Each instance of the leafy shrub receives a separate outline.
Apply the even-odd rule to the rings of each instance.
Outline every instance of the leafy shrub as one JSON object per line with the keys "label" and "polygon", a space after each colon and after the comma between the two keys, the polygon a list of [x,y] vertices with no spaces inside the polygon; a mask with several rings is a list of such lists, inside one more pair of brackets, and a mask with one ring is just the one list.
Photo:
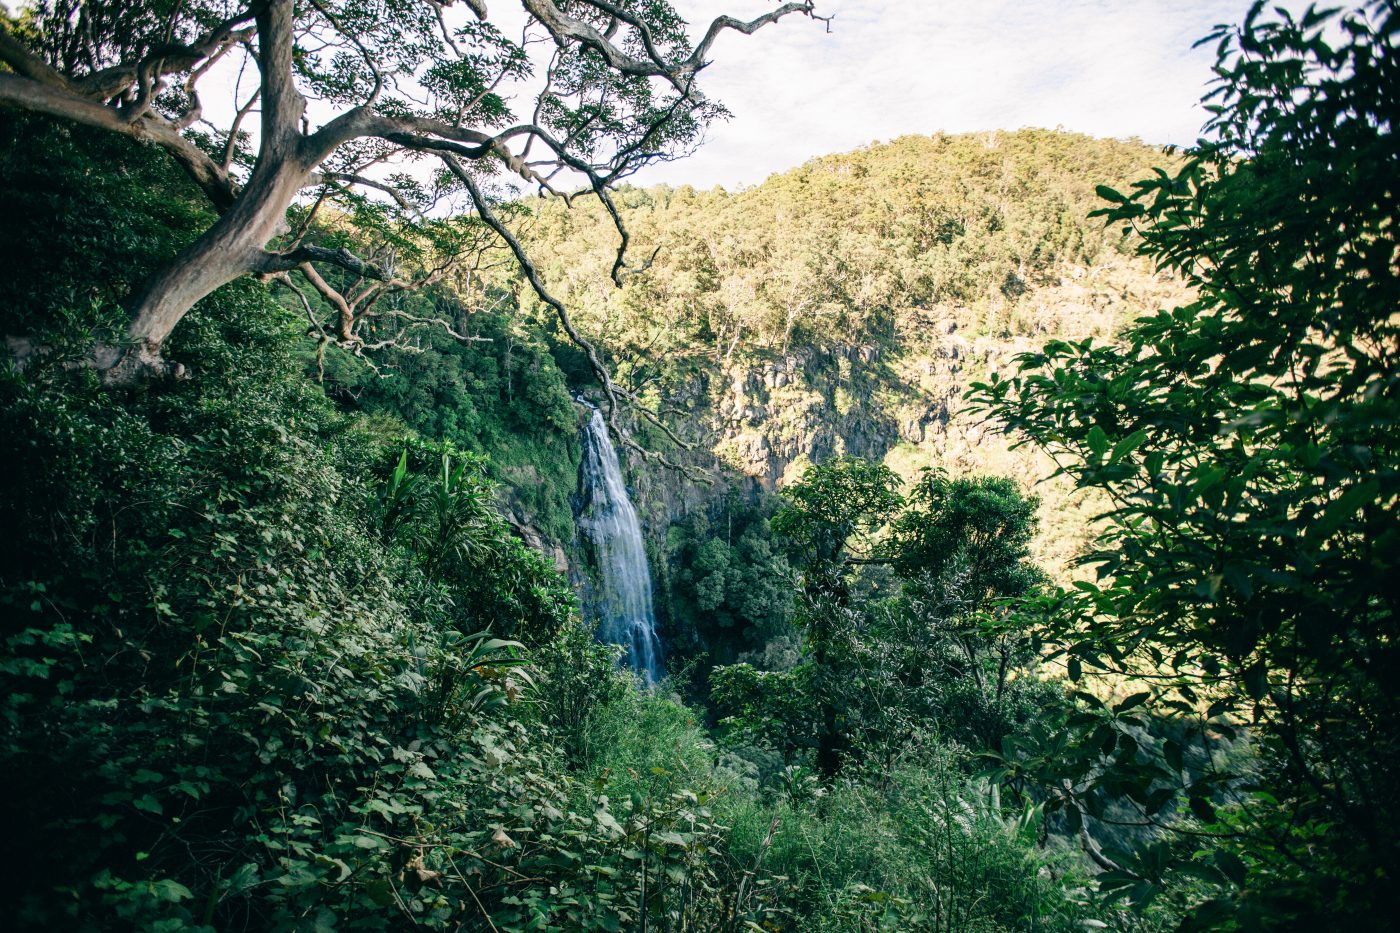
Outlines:
{"label": "leafy shrub", "polygon": [[726,817],[732,821],[731,858],[740,865],[761,867],[745,910],[763,929],[839,931],[890,930],[1082,930],[1087,911],[1073,873],[1077,859],[1056,846],[1041,852],[1036,845],[1041,828],[1038,810],[1006,815],[992,801],[988,785],[963,776],[952,750],[925,745],[893,771],[870,779],[842,781],[814,800],[766,805],[753,801],[739,803]]}

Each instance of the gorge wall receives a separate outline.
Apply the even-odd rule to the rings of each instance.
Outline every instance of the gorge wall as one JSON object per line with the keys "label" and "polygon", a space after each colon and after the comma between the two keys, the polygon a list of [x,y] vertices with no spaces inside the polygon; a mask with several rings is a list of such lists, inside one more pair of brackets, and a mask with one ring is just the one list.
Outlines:
{"label": "gorge wall", "polygon": [[[925,467],[1013,476],[1042,497],[1038,558],[1052,574],[1063,575],[1085,531],[1088,511],[1056,483],[1041,483],[1052,468],[961,410],[970,383],[1014,369],[1015,357],[1052,339],[1110,339],[1124,320],[1184,301],[1184,289],[1133,258],[1123,232],[1092,218],[1098,184],[1125,187],[1174,157],[1135,141],[1103,140],[1059,132],[1027,131],[907,138],[817,160],[742,191],[623,188],[614,198],[632,239],[630,269],[620,289],[610,282],[618,234],[597,201],[531,201],[523,236],[550,290],[568,306],[576,324],[604,354],[616,380],[656,409],[692,447],[679,451],[645,421],[624,419],[637,442],[691,468],[692,478],[639,457],[623,455],[626,476],[664,589],[669,529],[689,515],[713,511],[737,495],[750,503],[799,477],[807,464],[845,453],[883,461],[909,479]],[[581,585],[589,582],[576,531],[581,429],[589,413],[570,396],[600,397],[586,362],[526,284],[504,271],[485,289],[497,308],[464,318],[467,328],[490,342],[439,342],[436,354],[403,355],[392,368],[347,389],[360,405],[385,404],[422,432],[489,455],[511,523]]]}

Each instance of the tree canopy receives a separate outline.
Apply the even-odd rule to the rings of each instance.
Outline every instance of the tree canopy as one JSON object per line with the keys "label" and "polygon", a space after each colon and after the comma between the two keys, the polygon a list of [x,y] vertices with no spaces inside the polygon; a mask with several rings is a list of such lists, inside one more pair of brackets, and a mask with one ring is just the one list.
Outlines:
{"label": "tree canopy", "polygon": [[[811,1],[788,3],[750,21],[720,16],[694,41],[679,13],[667,2],[522,0],[521,23],[489,14],[482,0],[467,0],[465,10],[435,0],[195,2],[59,3],[30,4],[0,29],[0,102],[148,141],[170,153],[206,195],[219,216],[205,232],[131,296],[131,319],[123,339],[97,349],[91,361],[116,381],[165,366],[159,346],[195,302],[240,275],[298,276],[338,312],[324,322],[307,307],[313,329],[344,347],[364,347],[366,322],[381,294],[441,279],[458,263],[481,252],[473,221],[443,224],[434,210],[451,198],[503,240],[570,334],[585,348],[612,404],[614,389],[594,350],[573,328],[564,306],[549,296],[518,241],[494,213],[485,180],[503,173],[542,192],[565,194],[580,183],[612,209],[608,188],[646,164],[685,152],[723,108],[705,97],[695,81],[720,33],[730,30],[749,33],[792,13],[814,15]],[[355,254],[346,243],[318,244],[311,225],[319,212],[331,208],[365,221],[375,243],[370,259]],[[626,270],[626,233],[622,224],[612,276],[620,281]],[[337,288],[323,272],[328,267],[351,275],[351,285]],[[550,44],[553,51],[542,64],[529,47]],[[216,109],[211,86],[233,98]],[[533,78],[533,94],[508,93]],[[410,254],[407,271],[396,267],[400,253]],[[21,359],[34,348],[18,343]],[[528,102],[518,113],[511,100]]]}
{"label": "tree canopy", "polygon": [[[1108,495],[1107,528],[1084,560],[1098,575],[1048,604],[1047,637],[1062,646],[1070,677],[1105,667],[1140,681],[1158,706],[1194,718],[1203,734],[1252,736],[1263,758],[1256,774],[1217,768],[1185,782],[1192,813],[1231,843],[1221,863],[1234,893],[1200,908],[1199,920],[1335,925],[1340,915],[1376,919],[1382,891],[1397,874],[1395,744],[1400,717],[1397,670],[1397,446],[1400,273],[1395,235],[1400,154],[1393,133],[1400,14],[1391,2],[1347,12],[1310,8],[1298,18],[1256,3],[1242,26],[1214,32],[1219,54],[1207,133],[1177,173],[1160,172],[1124,193],[1104,188],[1106,221],[1135,229],[1141,253],[1188,279],[1198,300],[1136,321],[1116,345],[1058,342],[1023,357],[1017,375],[979,385],[972,396],[991,416],[1051,454],[1076,484]],[[1129,793],[1143,822],[1158,822],[1183,785],[1180,745],[1156,759],[1127,744],[1102,759],[1088,737],[1103,724],[1091,715],[1080,723],[1083,754],[1061,759],[1047,772],[1088,799]],[[1122,890],[1145,898],[1164,868],[1147,858],[1115,876]]]}

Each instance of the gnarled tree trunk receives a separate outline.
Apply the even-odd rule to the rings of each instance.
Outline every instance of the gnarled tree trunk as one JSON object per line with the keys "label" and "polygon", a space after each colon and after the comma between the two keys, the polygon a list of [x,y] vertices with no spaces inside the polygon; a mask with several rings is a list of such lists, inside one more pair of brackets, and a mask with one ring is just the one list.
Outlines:
{"label": "gnarled tree trunk", "polygon": [[133,317],[126,334],[131,346],[100,367],[107,370],[103,378],[113,382],[127,381],[164,366],[160,360],[160,347],[176,325],[199,300],[240,276],[267,270],[266,244],[286,229],[285,212],[310,173],[295,155],[268,153],[269,141],[265,138],[257,169],[231,209],[149,281],[132,302]]}
{"label": "gnarled tree trunk", "polygon": [[262,79],[264,107],[260,148],[254,171],[234,202],[206,232],[149,280],[132,302],[132,319],[126,334],[130,345],[120,349],[98,347],[93,359],[107,383],[130,382],[152,374],[169,374],[173,369],[161,359],[161,346],[175,326],[198,301],[241,275],[268,270],[267,243],[286,230],[286,211],[311,173],[297,125],[306,104],[292,83],[293,3],[273,2],[261,6],[256,15],[259,41],[258,64]]}

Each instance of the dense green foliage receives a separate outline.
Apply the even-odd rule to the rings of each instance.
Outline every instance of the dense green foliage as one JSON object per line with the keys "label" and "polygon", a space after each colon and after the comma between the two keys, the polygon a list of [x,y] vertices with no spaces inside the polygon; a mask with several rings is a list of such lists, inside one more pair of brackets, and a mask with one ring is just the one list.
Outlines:
{"label": "dense green foliage", "polygon": [[799,931],[914,930],[941,931],[985,931],[1015,929],[1065,931],[1084,929],[1088,892],[1072,851],[1038,848],[1039,822],[1035,811],[1008,814],[992,802],[986,784],[968,778],[958,767],[955,755],[943,749],[909,749],[917,765],[900,764],[890,771],[841,784],[813,800],[799,778],[788,783],[795,788],[778,807],[747,807],[734,814],[731,846],[741,856],[769,866],[774,876],[756,880],[752,897],[767,928]]}
{"label": "dense green foliage", "polygon": [[786,353],[795,348],[829,349],[890,341],[939,305],[958,309],[957,324],[971,331],[1038,330],[1032,286],[1057,282],[1069,267],[1093,265],[1118,250],[1116,242],[1083,221],[1095,204],[1094,185],[1108,179],[1131,180],[1163,160],[1160,152],[1142,145],[1039,130],[904,138],[856,152],[825,157],[740,192],[656,189],[623,191],[617,199],[640,252],[661,248],[650,268],[617,291],[606,290],[599,275],[611,260],[602,246],[602,211],[564,211],[554,204],[539,204],[539,222],[529,240],[546,257],[551,281],[614,351],[646,347],[653,362],[659,353],[699,359]]}
{"label": "dense green foliage", "polygon": [[[424,436],[439,439],[486,457],[486,470],[509,489],[511,505],[519,519],[555,541],[567,542],[573,537],[571,495],[578,467],[576,417],[564,378],[545,339],[536,328],[521,326],[511,308],[464,313],[460,326],[480,340],[465,344],[443,331],[429,332],[420,339],[426,349],[414,351],[391,349],[377,355],[373,364],[333,349],[326,353],[325,377],[328,392],[360,412],[395,416]],[[430,304],[444,297],[440,289],[431,288],[405,299],[405,304]]]}
{"label": "dense green foliage", "polygon": [[1004,479],[987,477],[953,480],[928,472],[906,500],[896,492],[897,482],[886,468],[855,459],[839,459],[812,469],[784,494],[785,504],[773,520],[802,572],[795,616],[805,635],[801,662],[788,669],[767,671],[745,664],[717,669],[713,674],[716,700],[729,715],[728,728],[779,753],[785,763],[814,764],[827,775],[855,763],[897,765],[909,748],[934,737],[974,750],[993,750],[1057,702],[1057,691],[1034,677],[1037,655],[1008,606],[1038,591],[1042,577],[1027,560],[1036,504]]}
{"label": "dense green foliage", "polygon": [[[572,786],[550,783],[535,715],[508,702],[529,687],[508,644],[473,635],[488,627],[547,643],[569,618],[569,596],[539,558],[508,537],[472,464],[451,454],[399,455],[395,440],[340,418],[301,373],[288,320],[255,286],[221,292],[183,334],[178,350],[220,367],[221,378],[123,397],[101,391],[85,373],[4,378],[4,430],[15,446],[13,481],[5,486],[5,769],[11,842],[27,858],[6,880],[8,911],[26,926],[94,929],[246,925],[298,928],[342,917],[374,930],[409,912],[448,927],[454,914],[480,912],[466,895],[413,893],[414,907],[395,900],[405,875],[436,879],[442,845],[481,849],[491,841],[491,802],[518,780],[538,806],[569,803]],[[401,455],[405,468],[395,491],[390,468]],[[564,806],[556,821],[583,819]]]}
{"label": "dense green foliage", "polygon": [[687,654],[704,651],[717,663],[732,661],[739,653],[762,651],[771,643],[788,635],[793,608],[792,569],[773,536],[767,501],[748,507],[735,491],[723,499],[714,517],[699,511],[674,524],[668,532],[667,549],[672,571],[669,577],[667,630],[672,651]]}
{"label": "dense green foliage", "polygon": [[[1256,7],[1242,28],[1220,30],[1214,119],[1180,171],[1146,179],[1125,195],[1105,189],[1107,220],[1137,227],[1141,253],[1187,277],[1199,300],[1137,321],[1116,345],[1057,342],[1023,358],[1018,375],[979,386],[978,402],[1030,442],[1048,449],[1079,486],[1105,491],[1112,503],[1106,529],[1085,561],[1098,567],[1098,581],[1058,595],[1044,607],[1043,636],[1062,646],[1072,680],[1106,668],[1142,682],[1134,702],[1182,717],[1206,738],[1243,733],[1259,750],[1255,765],[1184,776],[1179,743],[1148,755],[1096,708],[1069,725],[1078,735],[1105,735],[1101,748],[1079,739],[1080,754],[1011,756],[1009,769],[1072,787],[1092,810],[1107,797],[1129,795],[1139,822],[1167,820],[1179,792],[1187,793],[1191,812],[1223,845],[1214,860],[1229,889],[1195,914],[1200,925],[1385,928],[1396,876],[1400,683],[1395,641],[1400,530],[1397,526],[1397,308],[1400,304],[1395,181],[1400,161],[1393,131],[1399,16],[1393,3],[1377,3],[1345,15],[1310,10],[1298,20]],[[1122,892],[1143,902],[1172,871],[1149,851],[1114,876]]]}
{"label": "dense green foliage", "polygon": [[[601,211],[515,204],[548,277],[642,395],[679,406],[685,430],[758,423],[754,399],[799,413],[771,433],[801,453],[775,474],[721,483],[708,495],[633,463],[639,501],[650,521],[674,680],[645,691],[581,621],[571,586],[539,548],[572,539],[579,417],[569,395],[593,390],[591,373],[508,267],[394,296],[398,312],[442,318],[462,334],[357,357],[325,346],[282,284],[239,279],[200,302],[162,350],[194,377],[115,390],[75,360],[120,329],[132,291],[211,222],[201,195],[158,151],[49,120],[0,114],[0,253],[18,260],[0,287],[0,325],[45,350],[0,373],[0,431],[13,450],[0,507],[0,786],[10,858],[0,904],[18,929],[134,930],[974,931],[1385,928],[1397,864],[1396,516],[1397,316],[1394,3],[1350,13],[1252,13],[1242,28],[1222,31],[1208,138],[1151,174],[1145,147],[1041,132],[905,140],[810,164],[747,192],[622,191],[619,202],[639,241],[665,247],[651,267],[606,292]],[[1076,579],[1037,566],[1040,521],[1065,521],[1010,477],[908,468],[848,454],[862,442],[878,456],[891,392],[958,327],[989,341],[1055,333],[1042,296],[1133,251],[1188,283],[1193,300],[1088,340],[1056,340],[976,387],[973,402],[1106,508]],[[371,226],[347,213],[308,232],[317,243],[358,245]],[[1137,232],[1121,242],[1085,226],[1093,178],[1105,181],[1103,218]],[[810,418],[872,420],[871,435],[811,432]]]}
{"label": "dense green foliage", "polygon": [[[33,273],[7,278],[7,314],[58,351],[39,365],[3,374],[3,425],[16,453],[0,502],[4,526],[1,756],[9,845],[26,856],[4,879],[6,911],[20,929],[399,929],[589,930],[648,929],[856,929],[974,919],[986,929],[1018,928],[1031,916],[1069,928],[1086,910],[1045,878],[1022,821],[1004,816],[941,746],[909,755],[897,782],[852,780],[827,794],[802,770],[771,769],[762,749],[716,749],[698,716],[664,694],[643,694],[579,624],[565,582],[500,519],[484,451],[498,438],[529,445],[564,432],[563,383],[541,344],[501,345],[513,326],[505,316],[475,320],[491,344],[442,345],[389,361],[391,378],[374,384],[328,354],[321,383],[296,316],[256,281],[226,287],[199,305],[166,349],[199,375],[119,393],[102,387],[90,371],[61,365],[120,313],[123,291],[196,233],[178,208],[200,209],[186,183],[150,152],[50,123],[5,118],[5,172],[25,178],[25,140],[41,134],[54,145],[53,184],[5,189],[16,217],[34,217],[32,201],[46,198],[50,229],[86,245],[70,256],[35,249],[44,234],[32,225],[7,227],[4,249],[33,257]],[[732,607],[731,628],[784,630],[789,572],[763,512],[739,504],[724,556],[697,520],[689,544],[712,562],[681,560],[696,614]],[[62,180],[98,157],[145,181],[139,197],[115,185],[98,197]],[[413,365],[450,387],[442,406],[414,394]],[[997,895],[925,899],[948,884],[978,886]],[[940,849],[925,852],[929,819],[941,820]],[[141,252],[129,251],[129,224],[143,236]],[[95,215],[111,226],[103,237],[86,225]],[[822,853],[816,840],[851,840]],[[477,421],[433,421],[477,411]]]}
{"label": "dense green foliage", "polygon": [[[125,325],[119,303],[175,250],[193,240],[212,213],[196,189],[124,141],[82,131],[54,121],[7,114],[0,124],[0,206],[6,218],[3,234],[9,267],[26,273],[7,277],[6,300],[0,308],[0,326],[7,335],[27,335],[41,342],[85,345],[94,324],[108,331]],[[48,154],[44,159],[24,157],[31,148]],[[77,191],[84,192],[82,210],[73,209]]]}

